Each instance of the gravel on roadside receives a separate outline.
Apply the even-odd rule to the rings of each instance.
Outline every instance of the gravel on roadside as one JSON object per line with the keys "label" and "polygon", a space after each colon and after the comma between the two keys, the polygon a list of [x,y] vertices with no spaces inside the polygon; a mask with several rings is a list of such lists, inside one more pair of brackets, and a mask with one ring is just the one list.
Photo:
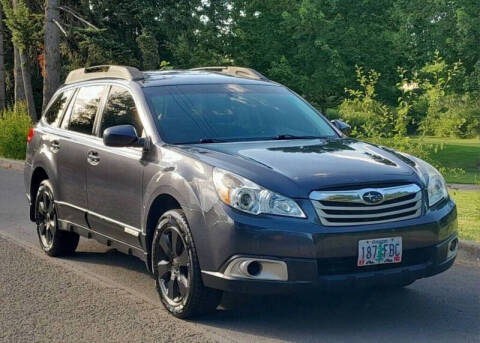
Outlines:
{"label": "gravel on roadside", "polygon": [[209,342],[213,339],[189,323],[177,319],[167,314],[160,304],[155,305],[135,297],[122,289],[98,283],[75,273],[56,263],[50,262],[47,257],[38,256],[10,240],[0,236],[0,342]]}
{"label": "gravel on roadside", "polygon": [[464,190],[471,191],[476,190],[480,191],[480,185],[476,184],[447,184],[448,188],[452,190]]}
{"label": "gravel on roadside", "polygon": [[8,159],[0,157],[0,167],[6,169],[23,170],[25,161],[21,160],[16,160]]}

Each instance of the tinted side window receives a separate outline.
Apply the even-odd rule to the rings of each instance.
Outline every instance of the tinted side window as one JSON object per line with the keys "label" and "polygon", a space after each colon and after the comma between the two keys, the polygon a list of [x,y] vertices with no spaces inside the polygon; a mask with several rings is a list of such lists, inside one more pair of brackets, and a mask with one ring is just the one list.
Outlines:
{"label": "tinted side window", "polygon": [[92,134],[95,118],[105,87],[103,86],[88,86],[80,89],[76,97],[74,106],[73,107],[70,119],[69,128],[70,130],[86,134]]}
{"label": "tinted side window", "polygon": [[138,135],[142,135],[143,127],[140,121],[137,109],[134,100],[128,90],[117,86],[112,86],[108,96],[100,127],[100,136],[103,136],[104,130],[110,127],[118,125],[131,125],[135,127]]}
{"label": "tinted side window", "polygon": [[67,91],[60,93],[49,108],[44,115],[44,120],[49,124],[53,126],[57,126],[72,94],[74,90],[67,90]]}

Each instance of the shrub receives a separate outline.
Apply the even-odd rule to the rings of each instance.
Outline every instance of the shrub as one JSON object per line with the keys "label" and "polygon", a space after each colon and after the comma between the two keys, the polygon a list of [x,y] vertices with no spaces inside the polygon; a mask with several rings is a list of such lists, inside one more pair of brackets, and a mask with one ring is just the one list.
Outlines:
{"label": "shrub", "polygon": [[451,137],[470,138],[480,135],[480,99],[476,96],[468,93],[463,95],[453,94],[443,96],[436,106],[430,108],[427,116],[422,123],[422,129],[425,134],[441,137]]}
{"label": "shrub", "polygon": [[[421,121],[419,126],[420,132],[426,135],[432,135],[442,137],[460,137],[464,138],[477,136],[480,132],[480,101],[477,94],[471,93],[459,94],[455,92],[451,84],[454,84],[461,69],[461,63],[457,62],[449,66],[436,52],[433,60],[425,65],[420,71],[422,78],[418,79],[418,85],[419,93],[416,98],[412,102],[412,104],[424,104],[425,112],[425,116]],[[418,108],[423,106],[415,106]]]}
{"label": "shrub", "polygon": [[27,111],[26,103],[20,103],[12,107],[0,112],[0,156],[15,159],[24,159],[26,151],[26,140],[29,129],[32,125],[31,119]]}
{"label": "shrub", "polygon": [[376,99],[375,88],[380,74],[373,70],[365,73],[362,68],[357,66],[356,70],[357,80],[360,86],[360,90],[346,89],[347,97],[340,105],[338,109],[341,118],[353,127],[353,135],[358,136],[372,136],[372,130],[383,132],[388,132],[393,128],[391,124],[392,112],[390,108]]}

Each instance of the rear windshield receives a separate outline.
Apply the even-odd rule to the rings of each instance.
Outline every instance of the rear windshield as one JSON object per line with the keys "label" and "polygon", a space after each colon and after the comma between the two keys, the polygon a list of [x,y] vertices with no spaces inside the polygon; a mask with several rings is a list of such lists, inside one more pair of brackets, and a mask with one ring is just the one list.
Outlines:
{"label": "rear windshield", "polygon": [[322,116],[302,99],[283,87],[272,85],[209,84],[207,85],[188,85],[149,87],[144,90],[158,129],[164,141],[173,144],[221,141],[267,140],[283,135],[322,137],[338,137],[336,133]]}

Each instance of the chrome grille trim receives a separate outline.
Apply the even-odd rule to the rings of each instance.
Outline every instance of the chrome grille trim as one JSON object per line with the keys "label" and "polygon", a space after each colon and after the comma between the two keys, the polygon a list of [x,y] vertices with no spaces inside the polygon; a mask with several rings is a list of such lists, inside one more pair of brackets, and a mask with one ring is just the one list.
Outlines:
{"label": "chrome grille trim", "polygon": [[[374,224],[397,221],[415,218],[421,215],[422,209],[422,194],[421,189],[418,185],[412,184],[407,185],[382,188],[369,188],[354,190],[330,191],[315,191],[310,194],[310,197],[322,224],[326,226],[344,226]],[[364,193],[374,191],[383,194],[383,200],[375,204],[367,203],[363,198]],[[361,211],[374,211],[378,213],[361,213]]]}

